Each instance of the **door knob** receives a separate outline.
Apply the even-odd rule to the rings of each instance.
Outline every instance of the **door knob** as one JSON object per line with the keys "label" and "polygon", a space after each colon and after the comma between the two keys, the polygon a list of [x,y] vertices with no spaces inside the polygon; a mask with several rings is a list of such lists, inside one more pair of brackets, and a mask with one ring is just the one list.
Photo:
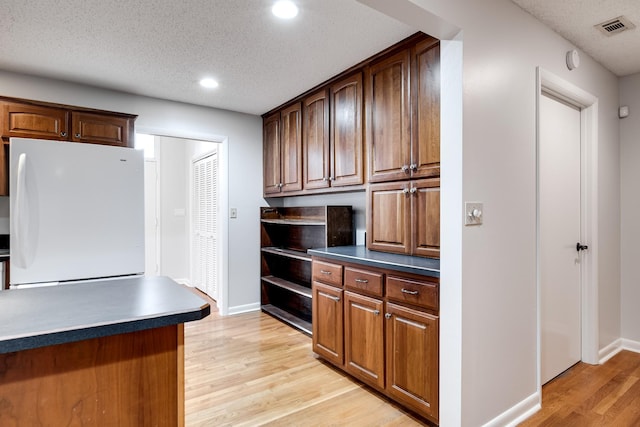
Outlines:
{"label": "door knob", "polygon": [[587,250],[588,249],[588,245],[582,245],[579,241],[576,245],[576,249],[578,252],[583,250]]}

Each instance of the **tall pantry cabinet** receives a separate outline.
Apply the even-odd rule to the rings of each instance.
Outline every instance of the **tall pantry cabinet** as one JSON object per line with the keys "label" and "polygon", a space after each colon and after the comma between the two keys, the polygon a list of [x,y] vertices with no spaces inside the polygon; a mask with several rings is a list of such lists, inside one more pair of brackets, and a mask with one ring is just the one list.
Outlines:
{"label": "tall pantry cabinet", "polygon": [[440,117],[439,42],[434,39],[427,39],[417,43],[413,46],[371,64],[367,72],[366,89],[367,145],[370,149],[369,160],[369,184],[367,192],[367,248],[374,250],[430,257],[439,257],[440,163]]}

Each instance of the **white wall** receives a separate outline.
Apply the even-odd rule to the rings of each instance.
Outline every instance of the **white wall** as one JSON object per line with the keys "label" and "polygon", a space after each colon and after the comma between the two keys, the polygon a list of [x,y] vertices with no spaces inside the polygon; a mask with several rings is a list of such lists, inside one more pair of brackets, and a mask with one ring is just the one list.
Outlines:
{"label": "white wall", "polygon": [[622,78],[619,85],[620,105],[629,106],[630,112],[628,117],[620,120],[621,198],[621,295],[622,313],[621,318],[623,338],[634,341],[640,348],[640,311],[637,306],[640,299],[640,270],[637,265],[640,254],[640,223],[635,219],[635,214],[640,211],[640,73]]}
{"label": "white wall", "polygon": [[[461,30],[457,37],[463,44],[462,96],[462,165],[454,150],[442,158],[443,182],[446,173],[451,181],[462,179],[462,200],[484,202],[484,225],[477,227],[462,227],[462,209],[443,210],[444,220],[462,229],[461,242],[454,231],[442,236],[442,258],[461,249],[460,279],[443,268],[441,279],[441,337],[461,335],[461,350],[453,343],[441,343],[441,381],[454,381],[441,396],[441,425],[479,426],[488,423],[502,425],[521,410],[514,405],[535,403],[538,393],[536,278],[536,67],[540,66],[599,98],[598,166],[600,257],[597,261],[599,269],[599,317],[600,347],[607,345],[620,336],[619,269],[619,155],[617,110],[618,102],[617,78],[581,51],[582,65],[572,72],[565,67],[565,52],[575,47],[508,0],[448,0],[399,0],[388,6],[381,0],[361,0],[384,10],[388,14],[437,37],[452,39],[452,28]],[[455,304],[462,304],[460,327],[444,317],[459,310]],[[443,103],[456,102],[443,93]],[[443,136],[442,144],[449,143]]]}
{"label": "white wall", "polygon": [[156,145],[158,162],[160,243],[160,252],[159,269],[161,275],[165,275],[182,282],[189,281],[188,257],[189,253],[188,224],[189,215],[188,206],[188,170],[185,163],[186,150],[187,146],[186,141],[170,137],[156,137]]}
{"label": "white wall", "polygon": [[172,135],[195,139],[211,139],[215,136],[228,138],[229,161],[228,176],[229,189],[227,206],[238,207],[238,218],[229,222],[228,276],[229,290],[227,298],[230,312],[235,307],[259,307],[260,293],[259,235],[258,207],[265,204],[262,193],[262,119],[256,116],[127,94],[59,81],[32,77],[0,70],[0,95],[9,96],[137,114],[136,127],[148,133]]}

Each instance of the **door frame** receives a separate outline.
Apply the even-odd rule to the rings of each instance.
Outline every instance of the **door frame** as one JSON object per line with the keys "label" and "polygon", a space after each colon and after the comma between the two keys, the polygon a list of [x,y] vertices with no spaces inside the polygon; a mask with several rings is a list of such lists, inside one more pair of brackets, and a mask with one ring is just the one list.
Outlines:
{"label": "door frame", "polygon": [[599,364],[598,280],[598,164],[598,98],[563,79],[538,66],[536,72],[537,83],[536,88],[536,267],[537,299],[537,377],[538,395],[541,400],[541,324],[540,217],[540,99],[544,92],[580,108],[581,152],[580,156],[581,182],[581,240],[589,246],[588,252],[583,255],[580,268],[581,284],[581,361],[591,364]]}
{"label": "door frame", "polygon": [[[218,143],[219,175],[219,208],[221,213],[225,213],[229,211],[229,181],[228,177],[229,159],[229,145],[227,136],[196,132],[191,132],[184,130],[175,131],[170,129],[145,126],[136,126],[136,132],[160,136],[193,140],[197,140]],[[220,315],[224,316],[228,314],[228,303],[229,261],[228,257],[229,251],[229,222],[228,215],[221,214],[219,220],[219,235],[218,256],[220,269],[219,276],[220,281],[219,286],[219,299],[216,304]]]}

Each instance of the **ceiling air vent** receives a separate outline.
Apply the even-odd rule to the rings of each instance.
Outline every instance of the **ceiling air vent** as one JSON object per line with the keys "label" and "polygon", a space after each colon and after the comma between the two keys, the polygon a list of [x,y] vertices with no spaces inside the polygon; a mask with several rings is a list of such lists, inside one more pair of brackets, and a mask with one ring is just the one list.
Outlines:
{"label": "ceiling air vent", "polygon": [[605,21],[605,22],[595,25],[596,28],[606,35],[609,36],[631,29],[635,28],[635,25],[631,22],[624,16],[619,16],[619,17]]}

